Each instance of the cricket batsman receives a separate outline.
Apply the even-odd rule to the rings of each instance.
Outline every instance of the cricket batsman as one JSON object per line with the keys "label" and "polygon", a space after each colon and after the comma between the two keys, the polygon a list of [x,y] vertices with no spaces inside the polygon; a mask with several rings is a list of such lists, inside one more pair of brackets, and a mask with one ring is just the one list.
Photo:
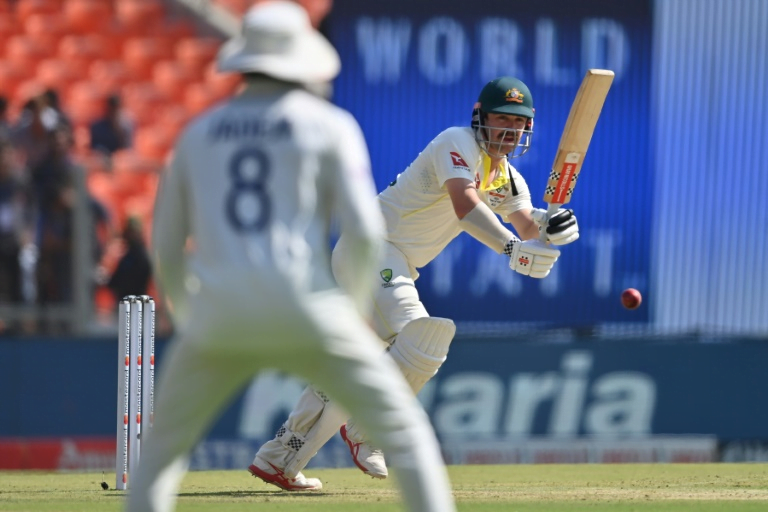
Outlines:
{"label": "cricket batsman", "polygon": [[[530,89],[516,77],[502,76],[484,85],[473,108],[470,126],[450,127],[435,137],[416,158],[377,198],[386,222],[381,268],[369,278],[375,282],[373,321],[375,331],[386,344],[386,351],[399,367],[414,393],[418,393],[444,362],[455,333],[455,325],[450,319],[431,317],[420,300],[415,284],[420,269],[433,260],[455,237],[464,232],[508,259],[512,271],[537,279],[546,278],[561,253],[556,247],[578,240],[579,230],[573,210],[561,209],[547,219],[546,210],[533,208],[528,185],[509,160],[524,154],[530,147],[533,131],[534,107]],[[267,475],[255,473],[253,469],[268,464],[290,477],[297,475],[324,444],[338,431],[349,447],[354,463],[366,474],[375,478],[386,478],[388,474],[384,453],[369,442],[366,433],[320,390],[311,386],[305,389],[296,406],[275,436],[258,450],[250,469],[257,477],[291,491],[318,489],[321,484],[317,479],[304,477],[299,484],[287,486]],[[342,235],[333,252],[332,261],[334,276],[343,288],[352,287],[358,277],[346,271],[352,252],[348,239]],[[546,231],[546,243],[539,240],[541,230]],[[510,224],[516,235],[503,222]]]}

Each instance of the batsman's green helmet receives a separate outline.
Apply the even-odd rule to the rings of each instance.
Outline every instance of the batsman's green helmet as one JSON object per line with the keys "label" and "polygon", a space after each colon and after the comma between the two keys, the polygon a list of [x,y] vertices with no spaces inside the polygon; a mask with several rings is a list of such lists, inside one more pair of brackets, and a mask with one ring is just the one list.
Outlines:
{"label": "batsman's green helmet", "polygon": [[480,110],[486,113],[500,113],[517,115],[533,119],[534,115],[532,96],[529,89],[523,82],[516,78],[503,76],[496,78],[484,86],[480,93],[478,100],[480,104]]}

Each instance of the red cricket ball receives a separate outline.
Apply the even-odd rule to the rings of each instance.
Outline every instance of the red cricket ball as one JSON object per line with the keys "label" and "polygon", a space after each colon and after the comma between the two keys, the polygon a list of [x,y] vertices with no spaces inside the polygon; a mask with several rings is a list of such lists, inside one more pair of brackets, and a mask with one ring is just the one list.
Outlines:
{"label": "red cricket ball", "polygon": [[642,301],[642,296],[638,290],[633,288],[628,288],[623,291],[621,295],[621,302],[624,307],[631,310],[639,307]]}

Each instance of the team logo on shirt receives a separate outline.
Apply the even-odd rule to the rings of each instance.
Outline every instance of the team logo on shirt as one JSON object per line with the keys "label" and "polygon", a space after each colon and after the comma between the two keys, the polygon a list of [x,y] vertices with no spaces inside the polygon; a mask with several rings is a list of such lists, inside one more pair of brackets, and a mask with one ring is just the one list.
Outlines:
{"label": "team logo on shirt", "polygon": [[380,275],[384,282],[384,284],[382,284],[382,287],[390,287],[394,286],[394,284],[390,282],[393,276],[393,272],[392,269],[385,269],[381,271],[380,270]]}
{"label": "team logo on shirt", "polygon": [[[488,204],[493,208],[498,206],[505,200],[507,196],[508,190],[506,186],[501,186],[501,187],[491,190],[485,192]],[[476,179],[476,188],[480,189],[480,180],[478,176]]]}
{"label": "team logo on shirt", "polygon": [[460,168],[469,171],[469,167],[462,157],[456,152],[450,152],[450,154],[454,168]]}

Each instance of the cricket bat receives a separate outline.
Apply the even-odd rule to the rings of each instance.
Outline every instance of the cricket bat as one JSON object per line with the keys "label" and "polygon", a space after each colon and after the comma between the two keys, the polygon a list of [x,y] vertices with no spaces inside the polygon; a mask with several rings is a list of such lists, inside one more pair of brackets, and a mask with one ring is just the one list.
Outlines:
{"label": "cricket bat", "polygon": [[[582,80],[565,125],[544,194],[543,199],[548,205],[546,218],[544,222],[562,206],[570,201],[589,145],[608,92],[614,77],[614,71],[599,69],[589,69]],[[546,232],[543,228],[539,239],[546,241]]]}

